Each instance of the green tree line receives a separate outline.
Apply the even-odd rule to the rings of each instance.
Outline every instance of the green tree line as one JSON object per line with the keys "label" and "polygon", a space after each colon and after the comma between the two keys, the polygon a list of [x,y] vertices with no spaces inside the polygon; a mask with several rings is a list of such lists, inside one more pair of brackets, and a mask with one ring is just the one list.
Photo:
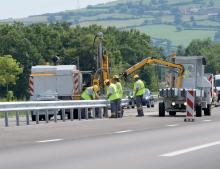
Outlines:
{"label": "green tree line", "polygon": [[[25,25],[21,23],[16,23],[12,24],[0,24],[0,56],[11,55],[20,65],[22,67],[23,73],[18,76],[16,85],[9,84],[9,87],[14,93],[17,98],[28,98],[28,81],[31,69],[31,66],[36,65],[50,63],[52,64],[52,58],[58,55],[60,58],[60,64],[77,64],[76,61],[79,56],[79,64],[80,70],[92,70],[96,65],[95,56],[97,51],[93,44],[96,33],[100,31],[104,33],[104,45],[108,54],[110,59],[111,71],[113,73],[120,73],[130,66],[133,65],[145,57],[156,56],[161,57],[160,50],[152,45],[150,37],[136,30],[118,30],[113,27],[104,28],[94,25],[87,27],[79,27],[81,26],[71,27],[68,23],[44,24]],[[151,87],[156,90],[155,82],[156,76],[152,66],[148,66],[151,71],[147,71],[143,73],[143,69],[139,72],[149,87]],[[4,85],[0,85],[0,95],[5,97],[6,91]]]}

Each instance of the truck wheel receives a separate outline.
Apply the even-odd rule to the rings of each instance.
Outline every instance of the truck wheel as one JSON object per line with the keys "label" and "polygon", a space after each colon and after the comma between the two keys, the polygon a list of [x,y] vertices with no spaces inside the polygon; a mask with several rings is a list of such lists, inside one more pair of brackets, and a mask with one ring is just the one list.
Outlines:
{"label": "truck wheel", "polygon": [[210,116],[211,114],[211,104],[209,104],[208,103],[207,108],[204,109],[204,115],[206,116]]}
{"label": "truck wheel", "polygon": [[159,105],[159,115],[160,117],[164,117],[165,115],[165,106],[164,102],[160,102]]}
{"label": "truck wheel", "polygon": [[202,115],[202,109],[201,105],[196,105],[196,117],[201,117]]}
{"label": "truck wheel", "polygon": [[174,111],[170,111],[169,114],[171,116],[176,116],[176,112]]}
{"label": "truck wheel", "polygon": [[31,115],[32,121],[36,121],[36,115]]}
{"label": "truck wheel", "polygon": [[41,121],[45,121],[46,118],[45,115],[39,115],[39,120]]}
{"label": "truck wheel", "polygon": [[50,121],[51,119],[54,115],[49,115],[48,118]]}

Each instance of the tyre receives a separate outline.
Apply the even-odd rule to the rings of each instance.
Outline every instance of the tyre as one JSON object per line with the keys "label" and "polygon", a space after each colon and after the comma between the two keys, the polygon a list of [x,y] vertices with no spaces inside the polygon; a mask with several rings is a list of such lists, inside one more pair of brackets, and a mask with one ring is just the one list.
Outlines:
{"label": "tyre", "polygon": [[31,115],[32,121],[36,121],[36,115]]}
{"label": "tyre", "polygon": [[39,120],[41,121],[45,121],[46,118],[45,115],[39,115]]}
{"label": "tyre", "polygon": [[174,111],[170,111],[169,114],[171,116],[176,116],[176,112]]}
{"label": "tyre", "polygon": [[152,107],[154,107],[154,101],[152,101],[151,106]]}
{"label": "tyre", "polygon": [[208,103],[207,108],[204,109],[204,115],[206,116],[210,116],[211,114],[211,104],[209,104]]}
{"label": "tyre", "polygon": [[159,115],[160,117],[164,117],[165,115],[165,106],[164,102],[160,102],[159,105]]}
{"label": "tyre", "polygon": [[49,115],[48,118],[50,121],[51,119],[54,115]]}
{"label": "tyre", "polygon": [[202,115],[202,109],[201,105],[196,105],[196,117],[201,117]]}
{"label": "tyre", "polygon": [[150,104],[147,104],[147,108],[150,108]]}

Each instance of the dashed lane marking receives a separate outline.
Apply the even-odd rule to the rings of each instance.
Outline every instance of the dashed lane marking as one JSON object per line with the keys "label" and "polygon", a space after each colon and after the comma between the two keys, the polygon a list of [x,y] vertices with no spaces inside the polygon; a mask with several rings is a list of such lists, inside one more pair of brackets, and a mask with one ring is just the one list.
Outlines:
{"label": "dashed lane marking", "polygon": [[211,122],[213,120],[202,120],[205,122]]}
{"label": "dashed lane marking", "polygon": [[125,130],[123,131],[119,131],[113,133],[118,134],[126,133],[133,132],[133,130]]}
{"label": "dashed lane marking", "polygon": [[217,142],[213,142],[197,146],[184,149],[176,151],[173,152],[160,155],[160,156],[165,157],[171,157],[176,156],[187,153],[195,151],[206,148],[218,145],[220,145],[220,141],[215,141]]}
{"label": "dashed lane marking", "polygon": [[55,142],[62,141],[64,139],[49,139],[51,140],[47,140],[35,141],[38,143],[42,143]]}
{"label": "dashed lane marking", "polygon": [[179,125],[177,124],[171,124],[166,126],[170,127],[175,127]]}

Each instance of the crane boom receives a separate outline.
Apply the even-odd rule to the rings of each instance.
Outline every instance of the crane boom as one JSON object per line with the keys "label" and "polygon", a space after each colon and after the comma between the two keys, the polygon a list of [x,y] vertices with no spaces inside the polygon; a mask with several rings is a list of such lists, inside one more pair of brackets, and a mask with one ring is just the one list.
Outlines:
{"label": "crane boom", "polygon": [[178,73],[177,81],[176,86],[177,88],[181,88],[182,87],[182,83],[184,72],[184,66],[180,64],[176,64],[171,62],[166,61],[156,58],[146,58],[144,59],[128,69],[123,73],[123,75],[125,78],[129,75],[133,73],[137,70],[141,68],[147,64],[155,64],[153,63],[164,65],[168,67],[177,69],[179,70]]}

